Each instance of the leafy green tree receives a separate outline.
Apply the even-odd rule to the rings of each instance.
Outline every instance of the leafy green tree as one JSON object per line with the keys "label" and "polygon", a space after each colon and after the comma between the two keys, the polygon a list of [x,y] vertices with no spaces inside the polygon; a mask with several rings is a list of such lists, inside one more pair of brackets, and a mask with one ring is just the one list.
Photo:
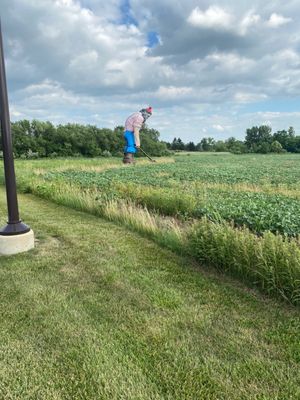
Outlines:
{"label": "leafy green tree", "polygon": [[49,121],[45,122],[34,120],[31,123],[31,130],[33,135],[35,139],[35,150],[39,155],[41,157],[45,156],[49,156],[51,153],[55,152],[54,143],[55,134],[56,130],[53,124]]}
{"label": "leafy green tree", "polygon": [[187,151],[193,152],[196,151],[196,146],[192,140],[191,142],[187,143],[186,147],[185,145]]}
{"label": "leafy green tree", "polygon": [[213,151],[214,149],[215,140],[213,138],[209,137],[207,138],[203,138],[200,143],[203,150],[204,151]]}
{"label": "leafy green tree", "polygon": [[196,151],[201,152],[203,151],[202,145],[200,141],[199,143],[197,143],[196,147]]}
{"label": "leafy green tree", "polygon": [[281,153],[283,152],[283,148],[280,142],[276,140],[274,141],[273,141],[270,147],[270,151],[274,153]]}
{"label": "leafy green tree", "polygon": [[289,134],[286,130],[283,130],[275,132],[273,136],[273,140],[278,142],[281,144],[282,148],[285,148],[285,150],[288,146],[291,138]]}
{"label": "leafy green tree", "polygon": [[26,120],[16,122],[12,123],[12,130],[13,148],[14,152],[17,157],[24,156],[26,157],[30,149],[31,151],[34,146],[34,139],[32,135],[30,121]]}
{"label": "leafy green tree", "polygon": [[[50,122],[21,120],[12,124],[13,148],[16,157],[31,157],[78,156],[93,157],[106,154],[122,155],[124,147],[124,126],[118,126],[113,129],[101,128],[91,125],[69,124],[55,126]],[[224,142],[220,140],[216,142],[212,137],[204,138],[196,145],[192,141],[186,144],[179,138],[174,138],[172,144],[160,141],[160,132],[145,126],[141,131],[141,137],[142,147],[151,155],[168,155],[170,150],[207,151],[227,151],[240,154],[248,151],[261,153],[276,152],[284,150],[289,152],[300,153],[300,136],[296,136],[294,127],[271,134],[272,130],[269,126],[264,125],[247,129],[245,143],[232,137]],[[2,144],[0,140],[0,152]]]}
{"label": "leafy green tree", "polygon": [[[140,138],[141,136],[141,145],[143,149],[144,150],[151,155],[157,156],[161,156],[168,155],[168,151],[165,143],[159,141],[160,134],[158,130],[148,128],[146,125],[141,131]],[[183,142],[182,143],[184,146]]]}
{"label": "leafy green tree", "polygon": [[300,153],[300,136],[293,136],[289,141],[286,149],[288,152],[295,153]]}
{"label": "leafy green tree", "polygon": [[289,127],[288,132],[289,137],[293,138],[294,136],[295,138],[295,129],[293,127]]}
{"label": "leafy green tree", "polygon": [[273,139],[272,136],[272,129],[271,127],[266,125],[261,125],[263,126],[257,127],[257,126],[247,129],[246,134],[245,143],[247,147],[250,151],[257,152],[265,152],[268,148],[267,144],[269,144],[270,145]]}
{"label": "leafy green tree", "polygon": [[246,130],[246,134],[245,143],[249,150],[253,150],[253,147],[257,145],[259,141],[258,136],[259,129],[256,125],[255,127],[249,128]]}
{"label": "leafy green tree", "polygon": [[179,150],[185,150],[185,145],[181,139],[179,137],[177,140],[176,136],[173,141],[171,146],[172,150],[178,151]]}
{"label": "leafy green tree", "polygon": [[270,143],[272,140],[272,129],[271,127],[266,125],[263,125],[259,127],[259,142],[265,142]]}
{"label": "leafy green tree", "polygon": [[296,141],[295,140],[295,131],[293,127],[289,127],[288,131],[284,130],[278,131],[273,135],[273,140],[278,141],[282,146],[285,150],[293,152],[296,150],[295,145]]}
{"label": "leafy green tree", "polygon": [[236,138],[232,137],[228,138],[225,142],[228,149],[230,151],[232,147],[234,147],[238,141]]}
{"label": "leafy green tree", "polygon": [[228,150],[227,146],[225,142],[221,140],[217,141],[214,145],[214,151],[219,152],[227,152]]}
{"label": "leafy green tree", "polygon": [[257,154],[258,153],[266,154],[271,152],[271,144],[269,142],[265,141],[266,142],[261,142],[257,145],[256,150]]}

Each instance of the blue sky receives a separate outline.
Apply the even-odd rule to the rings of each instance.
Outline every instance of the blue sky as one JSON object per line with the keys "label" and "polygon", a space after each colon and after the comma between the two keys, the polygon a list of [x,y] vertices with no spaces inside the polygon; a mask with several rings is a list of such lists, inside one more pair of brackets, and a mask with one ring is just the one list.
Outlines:
{"label": "blue sky", "polygon": [[139,26],[137,21],[134,17],[131,9],[130,2],[129,0],[123,0],[120,5],[121,17],[120,21],[121,23],[122,24]]}
{"label": "blue sky", "polygon": [[184,140],[200,141],[206,135],[222,140],[232,136],[243,138],[247,127],[262,124],[270,124],[274,130],[287,128],[292,125],[300,135],[300,112],[299,108],[300,86],[300,11],[297,0],[269,1],[255,0],[251,2],[228,0],[187,0],[181,3],[170,0],[113,0],[106,2],[99,0],[44,0],[40,2],[32,0],[0,0],[4,36],[11,116],[14,121],[22,118],[49,120],[55,123],[73,122],[95,124],[101,127],[112,127],[123,124],[129,114],[150,104],[155,110],[148,124],[160,131],[163,139],[170,140],[179,136]]}
{"label": "blue sky", "polygon": [[160,39],[158,33],[154,31],[151,31],[147,33],[147,39],[148,37],[147,43],[146,45],[150,48],[154,48],[156,46],[160,44]]}

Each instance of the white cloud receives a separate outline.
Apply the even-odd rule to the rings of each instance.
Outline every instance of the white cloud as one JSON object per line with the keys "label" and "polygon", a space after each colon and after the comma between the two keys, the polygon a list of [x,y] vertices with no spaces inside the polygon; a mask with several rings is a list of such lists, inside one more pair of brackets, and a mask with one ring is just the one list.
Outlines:
{"label": "white cloud", "polygon": [[[32,0],[1,0],[9,92],[13,118],[32,118],[51,119],[55,122],[80,122],[112,127],[116,124],[122,124],[129,113],[149,104],[154,107],[155,113],[149,124],[162,132],[164,138],[184,134],[186,140],[197,140],[199,135],[220,135],[223,139],[228,133],[241,136],[249,125],[263,121],[259,114],[245,115],[250,106],[260,108],[259,102],[265,101],[264,109],[272,108],[273,99],[281,101],[299,99],[300,88],[299,25],[300,12],[294,0],[273,3],[256,0],[250,3],[231,0],[219,0],[215,2],[203,0],[186,0],[182,3],[171,0],[130,0],[130,16],[138,22],[137,26],[122,13],[123,0],[44,0],[39,2]],[[279,113],[275,126],[294,125],[300,129],[299,115]],[[147,47],[149,31],[157,33],[161,44],[151,49]],[[273,29],[271,36],[270,28],[279,26],[283,29]],[[294,23],[287,23],[292,20],[285,16],[293,16]],[[15,13],[8,12],[13,8]]]}
{"label": "white cloud", "polygon": [[223,125],[217,124],[212,126],[213,128],[214,129],[220,132],[222,132],[226,129],[222,126]]}
{"label": "white cloud", "polygon": [[261,20],[261,16],[257,14],[254,13],[253,10],[251,10],[244,16],[240,23],[239,28],[241,34],[244,35],[248,32],[249,28],[254,27],[252,26],[257,26],[258,24]]}
{"label": "white cloud", "polygon": [[49,104],[52,108],[55,103],[55,106],[63,106],[67,103],[70,105],[77,105],[80,101],[80,97],[72,92],[68,91],[61,87],[60,83],[46,79],[46,80],[36,84],[30,85],[18,93],[26,96],[26,101],[33,107],[40,107],[41,103],[45,108]]}
{"label": "white cloud", "polygon": [[210,6],[206,11],[202,11],[199,7],[194,8],[188,18],[188,21],[191,25],[202,28],[214,28],[218,29],[219,28],[223,29],[226,28],[230,28],[233,21],[232,15],[220,7],[216,6]]}
{"label": "white cloud", "polygon": [[238,35],[244,36],[253,28],[262,28],[264,25],[270,28],[277,28],[292,21],[292,18],[285,17],[280,14],[272,13],[268,19],[262,18],[262,16],[251,9],[246,12],[243,17],[229,12],[219,6],[211,6],[205,10],[201,10],[198,5],[191,12],[187,19],[188,23],[193,26],[204,29],[224,30],[235,33]]}
{"label": "white cloud", "polygon": [[155,94],[158,98],[167,99],[176,99],[186,97],[192,94],[193,90],[192,88],[188,87],[181,87],[169,86],[171,87],[160,86],[156,93]]}
{"label": "white cloud", "polygon": [[11,107],[10,111],[10,115],[12,118],[13,119],[20,119],[26,117],[26,115],[24,115],[20,112],[14,109],[16,108],[12,107]]}
{"label": "white cloud", "polygon": [[276,28],[286,24],[292,21],[292,19],[290,18],[288,18],[276,13],[273,13],[270,17],[268,21],[267,20],[267,25],[272,28]]}
{"label": "white cloud", "polygon": [[239,17],[235,14],[231,13],[220,7],[216,6],[210,6],[206,11],[202,11],[199,7],[194,8],[190,14],[187,20],[190,24],[196,27],[203,28],[209,28],[225,30],[229,31],[234,32],[239,35],[246,35],[250,28],[257,26],[262,19],[260,15],[255,13],[253,9],[246,12],[243,17]]}
{"label": "white cloud", "polygon": [[266,94],[262,93],[253,93],[241,92],[237,92],[234,96],[234,100],[238,103],[246,104],[249,103],[254,103],[260,101],[262,101],[268,99],[268,97]]}
{"label": "white cloud", "polygon": [[295,62],[298,64],[300,60],[300,55],[298,52],[291,48],[285,48],[277,53],[277,55],[280,59],[284,60],[288,60],[294,62]]}
{"label": "white cloud", "polygon": [[250,69],[257,65],[255,61],[245,57],[241,57],[241,56],[235,53],[224,53],[216,52],[208,55],[205,59],[210,65],[214,64],[219,65],[222,70],[228,70],[233,71],[237,74],[241,73],[241,71],[245,71]]}

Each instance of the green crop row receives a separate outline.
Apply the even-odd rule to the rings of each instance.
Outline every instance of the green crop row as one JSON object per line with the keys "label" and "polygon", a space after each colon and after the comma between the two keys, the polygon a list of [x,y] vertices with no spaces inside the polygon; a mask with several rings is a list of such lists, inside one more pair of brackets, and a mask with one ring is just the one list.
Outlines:
{"label": "green crop row", "polygon": [[204,156],[194,157],[178,157],[175,163],[142,165],[134,168],[125,168],[109,169],[100,175],[96,172],[92,173],[88,172],[79,174],[74,170],[72,173],[72,179],[78,180],[81,185],[87,185],[94,184],[98,186],[106,182],[115,181],[127,183],[128,182],[163,187],[171,187],[178,185],[187,185],[194,182],[235,184],[246,183],[254,185],[263,185],[267,184],[276,187],[279,185],[285,185],[288,187],[292,187],[300,183],[300,158],[298,155],[280,156],[268,156],[259,158],[247,155],[239,157],[233,156]]}
{"label": "green crop row", "polygon": [[[214,221],[222,220],[231,221],[238,226],[246,226],[256,233],[260,234],[266,231],[291,236],[297,236],[300,232],[300,200],[279,194],[222,190],[211,188],[190,189],[186,186],[181,187],[175,184],[171,185],[161,185],[141,184],[137,178],[125,180],[124,178],[138,170],[139,175],[144,167],[132,169],[116,169],[99,174],[94,172],[76,171],[68,171],[49,173],[44,177],[48,180],[53,181],[60,180],[75,184],[84,189],[93,187],[99,190],[99,198],[112,199],[123,198],[132,200],[139,204],[164,215],[197,218],[205,216]],[[158,168],[163,171],[167,166],[163,165]],[[154,176],[147,176],[147,180],[151,181]]]}

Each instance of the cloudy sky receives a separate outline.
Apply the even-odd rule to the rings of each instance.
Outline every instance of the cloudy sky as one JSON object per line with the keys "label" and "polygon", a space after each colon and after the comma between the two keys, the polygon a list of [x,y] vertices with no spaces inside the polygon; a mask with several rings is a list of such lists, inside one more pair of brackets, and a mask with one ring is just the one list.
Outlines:
{"label": "cloudy sky", "polygon": [[5,47],[7,73],[12,120],[27,118],[49,120],[55,123],[74,122],[95,124],[101,127],[112,127],[123,124],[127,115],[149,104],[155,109],[148,125],[161,131],[162,139],[169,140],[179,136],[184,140],[198,141],[205,136],[223,139],[233,136],[243,138],[246,127],[263,123],[270,124],[274,130],[287,128],[292,124],[300,135],[300,13],[299,0],[251,0],[184,0],[0,0],[0,7]]}

